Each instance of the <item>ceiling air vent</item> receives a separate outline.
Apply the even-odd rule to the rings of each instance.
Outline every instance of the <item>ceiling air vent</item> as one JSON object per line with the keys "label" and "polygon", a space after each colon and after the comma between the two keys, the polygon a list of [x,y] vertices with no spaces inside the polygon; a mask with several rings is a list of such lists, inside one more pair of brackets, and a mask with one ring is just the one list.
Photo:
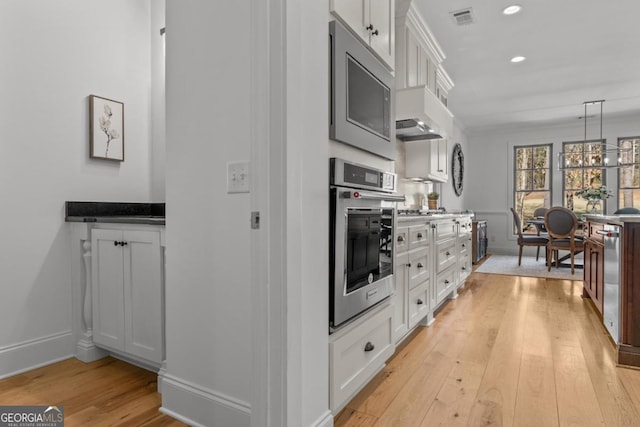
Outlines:
{"label": "ceiling air vent", "polygon": [[466,8],[458,11],[450,12],[450,14],[454,21],[458,25],[466,25],[470,24],[474,22],[474,18],[472,12],[472,8]]}

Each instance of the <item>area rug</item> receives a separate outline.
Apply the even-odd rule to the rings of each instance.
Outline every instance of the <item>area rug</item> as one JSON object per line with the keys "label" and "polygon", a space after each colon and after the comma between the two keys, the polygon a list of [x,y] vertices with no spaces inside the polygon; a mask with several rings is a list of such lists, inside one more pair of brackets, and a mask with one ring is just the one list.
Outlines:
{"label": "area rug", "polygon": [[[474,272],[533,277],[552,278],[558,279],[583,281],[583,269],[575,269],[575,272],[572,276],[570,268],[556,268],[554,264],[549,273],[542,257],[537,262],[535,257],[527,257],[523,256],[521,266],[518,266],[518,257],[505,255],[490,255]],[[576,259],[576,263],[582,263],[581,256],[580,259]]]}

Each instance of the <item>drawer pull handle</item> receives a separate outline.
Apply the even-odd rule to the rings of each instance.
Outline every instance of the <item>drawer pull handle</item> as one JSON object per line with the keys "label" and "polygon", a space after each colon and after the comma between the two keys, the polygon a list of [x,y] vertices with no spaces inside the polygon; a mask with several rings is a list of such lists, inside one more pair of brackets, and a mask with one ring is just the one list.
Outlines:
{"label": "drawer pull handle", "polygon": [[399,237],[398,235],[397,241],[400,242],[404,242],[405,240],[404,236],[400,235]]}
{"label": "drawer pull handle", "polygon": [[463,271],[466,271],[466,267],[464,265],[462,268]]}
{"label": "drawer pull handle", "polygon": [[410,263],[408,263],[406,264],[408,268],[411,268],[412,264]]}
{"label": "drawer pull handle", "polygon": [[418,233],[417,236],[418,239],[423,238],[423,234],[422,233]]}
{"label": "drawer pull handle", "polygon": [[450,255],[450,253],[448,250],[445,255],[448,256]]}
{"label": "drawer pull handle", "polygon": [[448,280],[444,280],[444,284],[449,284],[450,282]]}
{"label": "drawer pull handle", "polygon": [[371,342],[367,342],[365,345],[364,350],[366,352],[374,351],[375,347]]}
{"label": "drawer pull handle", "polygon": [[423,268],[424,266],[423,264],[419,262],[417,265],[417,268]]}
{"label": "drawer pull handle", "polygon": [[463,243],[462,244],[461,246],[463,247],[463,248],[467,246]]}
{"label": "drawer pull handle", "polygon": [[419,299],[416,301],[417,305],[422,305],[423,303],[424,302],[420,299]]}

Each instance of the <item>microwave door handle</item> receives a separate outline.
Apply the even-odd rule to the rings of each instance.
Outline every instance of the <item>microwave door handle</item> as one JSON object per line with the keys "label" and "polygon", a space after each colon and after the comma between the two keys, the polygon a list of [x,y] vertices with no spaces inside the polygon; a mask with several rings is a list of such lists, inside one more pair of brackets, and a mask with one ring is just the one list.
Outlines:
{"label": "microwave door handle", "polygon": [[[359,192],[352,192],[348,191],[343,193],[343,198],[350,198],[368,200],[374,200],[394,202],[405,202],[405,195],[381,194],[365,192],[357,191]],[[359,193],[357,197],[353,197],[355,193]]]}

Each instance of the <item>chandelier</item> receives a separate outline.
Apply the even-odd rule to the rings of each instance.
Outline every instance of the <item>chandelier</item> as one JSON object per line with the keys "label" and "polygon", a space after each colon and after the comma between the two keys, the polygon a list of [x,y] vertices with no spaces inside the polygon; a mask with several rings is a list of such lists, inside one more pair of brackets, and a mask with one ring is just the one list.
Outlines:
{"label": "chandelier", "polygon": [[[587,167],[612,168],[622,167],[632,162],[631,153],[631,147],[623,148],[613,144],[606,144],[602,138],[602,130],[603,104],[606,100],[584,101],[584,138],[581,144],[566,144],[565,147],[570,147],[569,150],[558,153],[558,170]],[[599,130],[599,139],[587,140],[587,107],[593,105],[600,105]]]}

